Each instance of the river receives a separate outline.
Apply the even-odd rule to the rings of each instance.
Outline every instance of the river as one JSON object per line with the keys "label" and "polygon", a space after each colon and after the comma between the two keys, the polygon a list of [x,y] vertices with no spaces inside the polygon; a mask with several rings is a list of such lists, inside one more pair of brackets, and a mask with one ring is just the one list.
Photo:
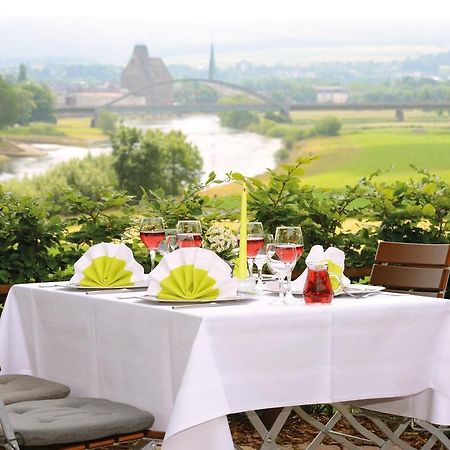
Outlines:
{"label": "river", "polygon": [[[281,139],[270,138],[243,131],[237,131],[222,127],[217,116],[207,115],[198,115],[170,119],[147,121],[130,121],[125,124],[145,129],[152,128],[158,128],[166,132],[172,130],[181,130],[187,137],[188,141],[197,146],[202,156],[204,163],[203,170],[205,179],[210,171],[215,171],[219,177],[230,171],[243,171],[248,177],[264,172],[266,168],[274,168],[274,154],[281,146]],[[99,148],[95,147],[90,148],[38,143],[34,146],[47,152],[47,156],[39,157],[13,158],[0,165],[0,182],[15,179],[19,179],[43,173],[56,164],[75,158],[83,158],[89,154],[94,156],[104,153],[110,153],[112,148],[108,147]]]}

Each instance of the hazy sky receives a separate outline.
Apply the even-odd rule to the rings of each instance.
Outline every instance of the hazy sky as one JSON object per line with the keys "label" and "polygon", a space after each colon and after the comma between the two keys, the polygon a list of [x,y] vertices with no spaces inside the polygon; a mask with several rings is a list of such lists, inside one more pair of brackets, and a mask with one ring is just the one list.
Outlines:
{"label": "hazy sky", "polygon": [[[209,44],[214,41],[218,53],[224,55],[222,62],[233,53],[240,53],[235,59],[251,59],[253,54],[270,51],[271,63],[291,61],[291,54],[287,50],[296,48],[306,50],[316,47],[355,46],[381,46],[417,48],[417,53],[450,48],[450,0],[231,0],[129,0],[125,1],[87,0],[66,1],[42,0],[0,0],[0,64],[19,61],[62,60],[80,60],[124,64],[130,55],[132,46],[138,43],[147,43],[151,54],[162,56],[170,62],[181,62],[181,58],[189,58],[193,55],[207,55]],[[284,51],[276,55],[275,48]],[[295,62],[305,57],[299,55]],[[394,56],[399,52],[390,52]]]}
{"label": "hazy sky", "polygon": [[446,0],[311,0],[192,0],[168,0],[162,1],[140,0],[117,1],[107,0],[79,0],[70,2],[49,0],[23,0],[7,1],[3,0],[0,15],[21,17],[26,16],[55,17],[61,16],[72,17],[110,17],[167,20],[180,20],[187,21],[194,20],[255,19],[267,19],[273,21],[291,18],[295,15],[297,19],[307,20],[328,19],[335,21],[353,19],[402,19],[441,20],[447,16],[450,11],[450,2]]}

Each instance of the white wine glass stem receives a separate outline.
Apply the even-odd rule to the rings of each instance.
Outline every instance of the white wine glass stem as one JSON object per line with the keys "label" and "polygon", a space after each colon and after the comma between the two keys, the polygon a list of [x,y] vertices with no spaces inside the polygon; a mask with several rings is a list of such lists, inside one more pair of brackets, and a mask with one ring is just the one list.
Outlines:
{"label": "white wine glass stem", "polygon": [[248,258],[248,264],[249,278],[253,278],[253,272],[254,258]]}
{"label": "white wine glass stem", "polygon": [[152,271],[153,270],[155,265],[156,251],[154,250],[149,250],[150,264],[150,271]]}

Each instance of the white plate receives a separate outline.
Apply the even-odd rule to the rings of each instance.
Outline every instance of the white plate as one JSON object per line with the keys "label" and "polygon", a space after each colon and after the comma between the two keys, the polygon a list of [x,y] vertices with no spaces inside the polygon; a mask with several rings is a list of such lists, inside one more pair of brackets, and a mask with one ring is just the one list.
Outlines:
{"label": "white plate", "polygon": [[[269,282],[264,282],[264,290],[270,292],[278,293],[279,291],[279,285],[278,281],[267,281]],[[303,293],[304,292],[293,289],[292,292],[292,294],[297,295],[302,295]]]}
{"label": "white plate", "polygon": [[159,299],[156,297],[148,295],[140,297],[146,299],[152,302],[157,303],[183,304],[203,304],[214,303],[227,302],[243,300],[247,300],[251,298],[247,296],[240,296],[226,297],[208,300],[197,299],[191,300],[186,300],[164,299]]}
{"label": "white plate", "polygon": [[[352,284],[341,291],[333,295],[335,296],[349,294],[361,295],[366,294],[380,292],[386,288],[383,286],[379,286],[356,284]],[[278,282],[271,281],[264,283],[264,290],[271,292],[278,293],[279,291],[279,287]],[[302,295],[304,292],[297,290],[292,290],[292,294],[297,295]]]}
{"label": "white plate", "polygon": [[386,288],[383,286],[366,285],[358,284],[351,284],[351,285],[345,288],[344,288],[342,293],[345,295],[346,293],[353,294],[364,294],[380,292]]}
{"label": "white plate", "polygon": [[143,282],[141,283],[137,283],[133,285],[117,286],[84,286],[72,283],[69,283],[65,285],[64,286],[69,288],[87,290],[96,290],[129,289],[140,289],[149,287],[147,282]]}

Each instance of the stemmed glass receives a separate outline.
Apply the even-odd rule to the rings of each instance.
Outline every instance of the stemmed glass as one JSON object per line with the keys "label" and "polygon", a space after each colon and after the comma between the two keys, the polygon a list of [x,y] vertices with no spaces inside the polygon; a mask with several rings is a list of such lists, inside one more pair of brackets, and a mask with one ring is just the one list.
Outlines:
{"label": "stemmed glass", "polygon": [[150,261],[150,267],[152,271],[155,264],[155,260],[156,252],[159,246],[165,237],[164,223],[162,217],[145,217],[141,220],[140,229],[140,238],[145,245],[149,251]]}
{"label": "stemmed glass", "polygon": [[176,230],[177,229],[174,228],[170,229],[166,229],[165,232],[165,246],[164,253],[167,254],[175,250],[176,250],[177,246],[176,239]]}
{"label": "stemmed glass", "polygon": [[263,292],[264,288],[262,276],[262,271],[264,266],[267,262],[266,245],[267,243],[271,243],[273,240],[273,235],[269,234],[265,236],[265,237],[263,246],[257,254],[254,259],[254,264],[256,265],[258,272],[256,287],[256,292],[260,293]]}
{"label": "stemmed glass", "polygon": [[295,244],[285,243],[272,243],[267,245],[266,255],[267,253],[267,262],[270,270],[278,277],[279,285],[279,298],[276,304],[284,304],[289,303],[291,299],[287,297],[283,282],[285,277],[290,275],[294,267],[297,260],[297,252]]}
{"label": "stemmed glass", "polygon": [[[276,230],[274,242],[277,243],[283,244],[287,243],[295,245],[296,251],[296,262],[301,256],[303,252],[304,246],[303,236],[302,231],[300,226],[279,226]],[[286,296],[292,300],[293,298],[291,287],[292,272],[288,272],[287,279]]]}
{"label": "stemmed glass", "polygon": [[176,229],[176,243],[179,248],[196,247],[200,247],[202,244],[202,229],[200,221],[196,220],[181,220],[183,221],[178,221]]}
{"label": "stemmed glass", "polygon": [[[264,235],[263,226],[261,222],[248,222],[247,227],[247,254],[249,274],[249,278],[253,278],[253,268],[254,260],[259,251],[263,248],[264,244]],[[238,244],[240,239],[240,236],[238,236]]]}

